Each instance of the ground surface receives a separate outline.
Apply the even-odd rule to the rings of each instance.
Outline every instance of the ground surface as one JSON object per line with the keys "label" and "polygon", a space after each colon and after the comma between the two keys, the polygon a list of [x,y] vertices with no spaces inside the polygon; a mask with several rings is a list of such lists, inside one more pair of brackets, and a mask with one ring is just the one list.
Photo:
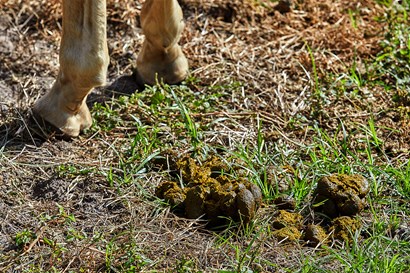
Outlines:
{"label": "ground surface", "polygon": [[[130,76],[143,38],[139,25],[140,1],[108,1],[108,33],[111,62],[107,87],[97,89],[89,98],[96,124],[78,139],[65,140],[42,131],[30,116],[30,106],[49,89],[58,70],[58,51],[61,23],[60,1],[0,0],[0,272],[352,272],[409,272],[409,232],[410,162],[409,87],[410,33],[405,10],[409,11],[408,1],[292,1],[291,11],[278,7],[277,1],[180,0],[187,25],[181,41],[191,67],[191,76],[179,87],[160,86],[145,88],[137,85]],[[230,176],[238,176],[260,186],[265,199],[253,222],[247,228],[236,224],[218,231],[208,230],[201,221],[186,219],[175,214],[167,204],[155,197],[155,188],[162,182],[172,178],[167,168],[156,166],[157,159],[166,152],[190,156],[200,162],[215,155],[237,170]],[[283,194],[295,200],[295,210],[303,215],[306,223],[321,221],[310,208],[315,187],[320,178],[331,173],[362,174],[370,183],[366,209],[358,216],[361,226],[350,243],[335,240],[312,248],[300,240],[292,241],[275,237],[271,223],[277,209],[273,200]]]}

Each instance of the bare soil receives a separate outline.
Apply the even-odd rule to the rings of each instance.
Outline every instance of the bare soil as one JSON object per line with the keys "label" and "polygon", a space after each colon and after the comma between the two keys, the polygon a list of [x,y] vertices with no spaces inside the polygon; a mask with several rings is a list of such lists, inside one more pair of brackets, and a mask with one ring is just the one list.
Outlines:
{"label": "bare soil", "polygon": [[[63,272],[76,272],[81,267],[87,272],[111,272],[106,257],[112,255],[115,265],[127,262],[127,251],[138,249],[140,253],[140,266],[146,261],[155,261],[151,268],[163,272],[173,272],[182,261],[193,260],[196,269],[207,272],[230,267],[234,251],[226,246],[215,247],[218,237],[203,227],[203,223],[178,217],[155,198],[155,187],[163,181],[162,173],[152,171],[146,172],[145,178],[127,187],[127,193],[107,183],[107,172],[119,159],[121,138],[128,129],[122,128],[69,140],[46,136],[37,128],[30,117],[30,106],[49,89],[58,71],[58,52],[61,24],[61,1],[45,0],[0,0],[0,272],[22,272],[34,265],[47,271],[54,267]],[[209,130],[219,134],[204,135],[204,142],[227,146],[243,142],[248,138],[257,139],[257,117],[264,121],[262,130],[267,142],[281,141],[297,150],[299,143],[311,143],[315,133],[308,128],[314,124],[337,135],[343,133],[336,130],[341,120],[349,131],[373,118],[378,123],[377,132],[392,161],[405,158],[410,148],[410,128],[408,119],[402,117],[391,97],[380,87],[364,91],[356,98],[334,94],[329,101],[319,102],[314,90],[331,93],[332,84],[316,87],[315,74],[321,79],[346,72],[354,62],[365,74],[365,64],[379,52],[387,26],[374,20],[383,14],[383,9],[370,0],[356,1],[339,0],[335,1],[294,0],[290,12],[282,13],[272,1],[181,0],[186,26],[181,43],[190,63],[192,76],[200,80],[190,87],[196,92],[211,92],[211,86],[242,82],[241,92],[232,92],[226,100],[226,108],[210,113],[193,115],[200,123],[229,117],[229,121],[216,122]],[[90,98],[90,104],[110,98],[118,92],[127,93],[140,89],[129,75],[133,73],[137,55],[144,37],[139,27],[140,1],[122,0],[108,0],[108,38],[111,60],[107,87],[98,89]],[[297,260],[300,252],[313,253],[315,249],[294,244],[284,244],[272,237],[265,237],[259,254],[262,258],[280,266],[288,267]],[[32,240],[22,249],[16,245],[15,236],[25,230],[33,231]],[[273,208],[265,205],[259,212],[261,218],[271,216]],[[262,264],[259,272],[274,272],[274,268]],[[86,172],[66,169],[71,166],[86,166]],[[352,138],[350,147],[360,149],[362,144]],[[357,14],[357,20],[353,25],[349,10]],[[246,245],[251,243],[245,239],[237,245]]]}

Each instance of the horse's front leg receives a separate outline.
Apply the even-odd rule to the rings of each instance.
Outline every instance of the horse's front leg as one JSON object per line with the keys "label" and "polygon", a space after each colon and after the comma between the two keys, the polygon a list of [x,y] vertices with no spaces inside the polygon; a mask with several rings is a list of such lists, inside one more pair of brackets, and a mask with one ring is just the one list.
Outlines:
{"label": "horse's front leg", "polygon": [[93,88],[104,84],[109,60],[106,37],[106,0],[63,0],[62,40],[61,41],[59,58],[60,66],[58,76],[51,90],[36,102],[34,106],[34,111],[44,119],[58,128],[66,135],[74,137],[78,135],[80,131],[91,126],[92,121],[90,113],[86,103],[86,97]]}

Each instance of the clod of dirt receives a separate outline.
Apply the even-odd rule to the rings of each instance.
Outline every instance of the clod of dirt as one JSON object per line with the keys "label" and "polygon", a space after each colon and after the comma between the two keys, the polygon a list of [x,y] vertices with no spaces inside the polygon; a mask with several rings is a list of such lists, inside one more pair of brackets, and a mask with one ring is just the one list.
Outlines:
{"label": "clod of dirt", "polygon": [[308,244],[312,246],[316,246],[320,244],[326,243],[328,236],[325,231],[320,225],[311,224],[307,226],[305,230],[304,239]]}
{"label": "clod of dirt", "polygon": [[317,204],[317,209],[332,218],[342,215],[349,216],[357,214],[363,210],[366,204],[365,199],[364,198],[369,191],[369,185],[367,181],[363,176],[359,175],[333,174],[334,175],[326,176],[319,180],[315,193],[315,198],[314,203]]}
{"label": "clod of dirt", "polygon": [[223,175],[223,173],[229,173],[229,169],[227,165],[215,157],[212,157],[200,166],[193,158],[185,157],[176,162],[177,169],[181,176],[183,183],[183,188],[176,182],[165,181],[158,186],[156,190],[156,194],[159,198],[163,198],[171,204],[184,209],[185,217],[193,219],[203,217],[209,220],[210,226],[222,224],[228,218],[245,223],[249,223],[255,216],[256,212],[260,206],[262,201],[262,194],[259,188],[254,184],[243,179],[235,180]]}
{"label": "clod of dirt", "polygon": [[291,0],[280,0],[276,6],[273,8],[283,14],[287,13],[291,11]]}
{"label": "clod of dirt", "polygon": [[296,207],[296,201],[293,197],[289,196],[278,196],[274,201],[274,203],[278,209],[283,210],[288,210],[293,211]]}
{"label": "clod of dirt", "polygon": [[330,230],[333,235],[334,239],[341,240],[341,241],[350,242],[352,239],[352,237],[355,233],[361,227],[361,223],[357,219],[347,216],[343,216],[333,219],[332,224]]}
{"label": "clod of dirt", "polygon": [[272,234],[272,235],[280,241],[285,240],[294,241],[298,241],[301,237],[302,235],[298,228],[290,226],[291,227],[285,227],[278,230],[273,231]]}
{"label": "clod of dirt", "polygon": [[291,227],[289,226],[295,227],[299,230],[302,226],[303,216],[298,213],[290,212],[283,210],[278,210],[276,214],[274,219],[272,223],[272,227],[275,229],[281,229],[285,227]]}

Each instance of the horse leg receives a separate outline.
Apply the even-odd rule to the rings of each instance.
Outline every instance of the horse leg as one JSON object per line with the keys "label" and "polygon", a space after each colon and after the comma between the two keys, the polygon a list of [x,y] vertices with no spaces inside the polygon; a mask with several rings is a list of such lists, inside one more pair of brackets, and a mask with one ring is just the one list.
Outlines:
{"label": "horse leg", "polygon": [[58,76],[54,84],[50,90],[34,104],[34,112],[53,125],[62,131],[65,135],[73,137],[78,136],[81,130],[85,129],[91,126],[92,122],[91,116],[86,103],[87,96],[92,89],[105,83],[107,70],[109,59],[106,36],[106,0],[63,0],[63,10],[62,37],[60,47],[59,61],[60,65]]}
{"label": "horse leg", "polygon": [[144,4],[141,13],[141,24],[145,39],[140,53],[137,60],[137,67],[139,75],[144,83],[152,84],[163,81],[170,84],[178,83],[185,79],[188,73],[188,62],[179,45],[178,45],[184,26],[182,10],[177,0],[147,0]]}

